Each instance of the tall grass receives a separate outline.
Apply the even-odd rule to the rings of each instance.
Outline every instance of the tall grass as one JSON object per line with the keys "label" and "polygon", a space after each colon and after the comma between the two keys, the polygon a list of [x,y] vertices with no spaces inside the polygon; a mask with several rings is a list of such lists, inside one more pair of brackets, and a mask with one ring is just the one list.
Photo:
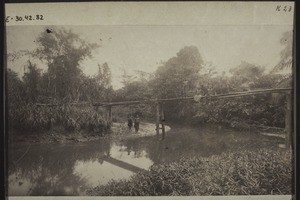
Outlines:
{"label": "tall grass", "polygon": [[261,149],[257,151],[243,150],[245,151],[230,153],[224,153],[220,155],[216,155],[206,158],[199,158],[195,157],[190,159],[182,159],[177,162],[164,165],[155,165],[146,173],[139,173],[133,176],[130,180],[112,181],[106,185],[96,187],[87,191],[87,194],[92,195],[115,196],[150,196],[189,195],[255,195],[278,194],[291,194],[292,182],[292,173],[291,156],[289,151]]}
{"label": "tall grass", "polygon": [[52,106],[54,107],[46,106],[39,106],[32,104],[27,104],[27,105],[16,107],[9,109],[9,114],[8,118],[10,127],[12,127],[24,130],[48,130],[56,126],[63,126],[67,130],[71,131],[85,129],[85,130],[101,132],[107,130],[106,123],[107,123],[103,116],[102,112],[98,112],[92,107],[79,107],[67,105],[61,106]]}

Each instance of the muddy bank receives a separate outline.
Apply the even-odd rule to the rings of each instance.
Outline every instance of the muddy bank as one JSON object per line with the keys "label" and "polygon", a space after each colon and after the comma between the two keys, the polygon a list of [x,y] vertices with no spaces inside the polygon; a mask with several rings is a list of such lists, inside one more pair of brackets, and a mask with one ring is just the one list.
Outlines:
{"label": "muddy bank", "polygon": [[[133,127],[130,131],[126,123],[114,123],[111,130],[112,132],[111,136],[117,136],[133,138],[138,137],[144,137],[156,135],[156,125],[152,123],[145,122],[141,122],[143,123],[140,123],[140,127],[138,132],[135,132],[134,128]],[[169,126],[165,126],[165,131],[167,132],[171,129]],[[160,129],[160,133],[161,135],[161,131]]]}
{"label": "muddy bank", "polygon": [[[20,133],[20,131],[13,130],[9,131],[9,142],[19,142],[42,143],[77,143],[95,141],[113,137],[123,139],[127,138],[144,137],[149,136],[156,135],[155,127],[156,128],[155,124],[146,122],[141,122],[139,131],[136,133],[133,128],[129,130],[126,123],[114,123],[112,126],[110,131],[105,133],[97,133],[84,131],[70,132],[65,131],[62,127],[56,127],[49,131],[33,132]],[[166,132],[170,130],[170,127],[166,126],[165,127]]]}
{"label": "muddy bank", "polygon": [[16,142],[43,143],[73,143],[84,142],[93,141],[105,138],[103,134],[95,133],[90,133],[82,131],[74,132],[68,132],[63,129],[64,128],[57,127],[52,130],[36,132],[22,132],[15,130],[9,131],[9,134],[8,139],[10,143]]}

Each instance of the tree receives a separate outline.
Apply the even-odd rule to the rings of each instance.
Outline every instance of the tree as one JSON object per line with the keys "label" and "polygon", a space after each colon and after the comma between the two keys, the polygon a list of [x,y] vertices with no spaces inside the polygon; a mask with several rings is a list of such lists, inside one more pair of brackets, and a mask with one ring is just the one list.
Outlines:
{"label": "tree", "polygon": [[234,68],[230,69],[230,72],[235,76],[241,76],[248,79],[257,79],[262,76],[265,69],[263,67],[249,63],[245,61],[242,61],[241,64]]}
{"label": "tree", "polygon": [[37,101],[40,91],[39,87],[41,76],[41,70],[37,68],[36,64],[33,64],[29,59],[28,62],[26,66],[25,65],[25,70],[27,67],[27,71],[24,72],[23,78],[25,93],[26,95],[24,96],[27,101],[33,103]]}
{"label": "tree", "polygon": [[7,91],[8,103],[9,107],[17,106],[21,104],[22,104],[24,95],[24,85],[23,83],[18,76],[18,74],[12,70],[11,69],[7,69],[6,75],[7,79]]}
{"label": "tree", "polygon": [[199,72],[203,66],[203,61],[201,56],[196,46],[188,46],[180,50],[177,54],[177,56],[170,59],[156,70],[155,77],[152,83],[154,88],[154,92],[156,96],[160,98],[173,97],[178,97],[187,96],[190,92],[195,91],[198,84],[199,78]]}
{"label": "tree", "polygon": [[293,33],[292,31],[288,31],[288,32],[283,33],[282,37],[280,40],[280,44],[285,47],[284,48],[280,53],[281,60],[279,62],[274,68],[272,72],[277,72],[283,70],[287,68],[292,68],[293,62]]}
{"label": "tree", "polygon": [[46,30],[40,34],[36,40],[36,43],[40,46],[32,53],[37,57],[48,62],[49,64],[54,62],[55,59],[62,56],[67,60],[72,60],[75,64],[79,64],[80,61],[82,61],[86,58],[92,56],[92,50],[100,46],[94,43],[89,43],[79,37],[79,35],[74,33],[70,30],[62,29],[53,29],[49,34]]}
{"label": "tree", "polygon": [[233,76],[234,77],[230,80],[233,81],[232,85],[235,86],[237,91],[246,90],[247,90],[251,89],[254,84],[264,75],[265,68],[264,68],[260,66],[249,63],[245,61],[242,61],[241,64],[234,68],[230,69],[230,72]]}
{"label": "tree", "polygon": [[36,40],[38,47],[32,54],[48,64],[47,78],[49,83],[49,94],[54,97],[60,100],[73,101],[78,99],[78,92],[80,85],[80,79],[82,72],[80,68],[80,62],[87,58],[92,56],[92,50],[98,47],[98,45],[89,43],[80,38],[77,34],[73,33],[71,30],[67,30],[62,28],[63,29],[54,29],[49,33],[45,31],[40,34]]}
{"label": "tree", "polygon": [[98,66],[98,73],[95,77],[95,79],[97,83],[100,87],[101,88],[105,89],[109,89],[111,86],[111,71],[107,63],[105,63],[101,65],[99,63]]}
{"label": "tree", "polygon": [[103,65],[98,64],[98,73],[92,79],[93,84],[94,84],[93,88],[94,88],[97,95],[95,95],[97,101],[110,101],[112,97],[111,96],[113,91],[111,83],[111,71],[108,64],[106,63],[101,64]]}
{"label": "tree", "polygon": [[[281,60],[279,62],[273,69],[271,72],[272,74],[283,71],[285,69],[292,69],[293,67],[293,33],[292,31],[288,31],[288,32],[283,33],[282,37],[280,40],[280,44],[284,47],[282,51],[280,53]],[[290,70],[286,75],[282,76],[277,85],[277,87],[292,87],[293,85],[293,81],[292,70]]]}
{"label": "tree", "polygon": [[[199,83],[200,79],[200,75],[199,73],[202,68],[204,63],[199,51],[196,46],[186,46],[178,52],[176,56],[171,58],[156,70],[154,79],[152,80],[150,84],[153,89],[153,96],[158,98],[162,98],[183,97],[192,95],[196,93]],[[192,115],[192,110],[191,106],[187,106],[185,102],[173,102],[166,104],[165,109],[166,113],[171,112],[173,113],[172,117],[176,118],[187,115]]]}

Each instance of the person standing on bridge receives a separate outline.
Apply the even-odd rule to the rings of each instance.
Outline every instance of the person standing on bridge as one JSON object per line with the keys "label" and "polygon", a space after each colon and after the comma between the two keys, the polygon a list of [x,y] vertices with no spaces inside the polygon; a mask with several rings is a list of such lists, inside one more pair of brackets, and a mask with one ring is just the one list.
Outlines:
{"label": "person standing on bridge", "polygon": [[208,91],[207,87],[206,87],[202,84],[200,88],[200,95],[204,96],[208,95]]}
{"label": "person standing on bridge", "polygon": [[133,125],[133,120],[131,115],[129,115],[128,118],[128,125],[129,131],[130,131]]}
{"label": "person standing on bridge", "polygon": [[134,120],[134,124],[135,132],[137,133],[139,130],[140,119],[138,115],[137,114]]}

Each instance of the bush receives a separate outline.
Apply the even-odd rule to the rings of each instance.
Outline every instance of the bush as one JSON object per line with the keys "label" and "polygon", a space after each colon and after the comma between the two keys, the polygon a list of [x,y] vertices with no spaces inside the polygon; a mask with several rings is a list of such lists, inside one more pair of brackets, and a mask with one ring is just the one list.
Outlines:
{"label": "bush", "polygon": [[8,118],[10,127],[17,128],[23,130],[48,130],[55,126],[63,126],[67,130],[71,131],[84,129],[91,131],[102,132],[107,129],[106,125],[106,121],[103,117],[102,113],[97,112],[94,108],[90,107],[80,107],[64,105],[65,106],[38,106],[34,104],[28,104],[9,109],[9,114]]}
{"label": "bush", "polygon": [[211,123],[222,124],[226,126],[235,127],[235,125],[239,126],[243,126],[243,124],[249,125],[277,127],[284,127],[285,111],[284,104],[276,105],[278,104],[271,104],[271,95],[259,95],[254,97],[242,97],[229,100],[227,99],[210,100],[206,101],[204,100],[198,104],[194,105],[196,112],[193,118],[193,123]]}
{"label": "bush", "polygon": [[96,187],[87,191],[87,195],[120,196],[148,196],[191,195],[256,195],[279,194],[291,194],[292,184],[292,169],[290,152],[281,150],[272,150],[262,149],[257,151],[252,151],[246,150],[239,152],[224,153],[220,155],[216,155],[206,158],[202,158],[182,159],[177,162],[165,165],[154,165],[149,172],[133,175],[131,179],[118,181],[112,180],[106,185]]}

